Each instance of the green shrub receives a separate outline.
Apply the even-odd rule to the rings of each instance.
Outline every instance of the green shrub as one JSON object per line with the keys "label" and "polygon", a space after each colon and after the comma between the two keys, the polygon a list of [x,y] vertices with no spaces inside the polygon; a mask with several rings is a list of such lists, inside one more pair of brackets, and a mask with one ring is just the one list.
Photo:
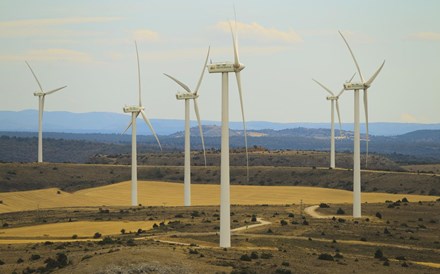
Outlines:
{"label": "green shrub", "polygon": [[245,254],[241,256],[240,259],[242,261],[251,261],[252,260],[250,256],[246,254]]}
{"label": "green shrub", "polygon": [[256,216],[257,215],[253,214],[251,220],[251,222],[256,222],[257,220]]}
{"label": "green shrub", "polygon": [[319,255],[318,258],[320,260],[334,261],[334,260],[333,256],[327,253],[323,253]]}
{"label": "green shrub", "polygon": [[271,259],[273,256],[271,253],[267,252],[263,252],[260,257],[262,259]]}
{"label": "green shrub", "polygon": [[109,244],[113,244],[114,242],[114,241],[111,237],[107,236],[103,238],[102,241],[99,242],[99,244],[104,245]]}
{"label": "green shrub", "polygon": [[276,274],[290,274],[293,272],[289,269],[283,268],[277,268],[275,271]]}
{"label": "green shrub", "polygon": [[258,259],[259,257],[257,253],[258,252],[253,251],[250,256],[252,260],[253,259]]}
{"label": "green shrub", "polygon": [[42,257],[40,255],[36,254],[32,254],[30,258],[30,260],[34,261],[39,259]]}
{"label": "green shrub", "polygon": [[377,249],[374,255],[374,258],[379,258],[377,259],[383,258],[383,253],[381,249]]}

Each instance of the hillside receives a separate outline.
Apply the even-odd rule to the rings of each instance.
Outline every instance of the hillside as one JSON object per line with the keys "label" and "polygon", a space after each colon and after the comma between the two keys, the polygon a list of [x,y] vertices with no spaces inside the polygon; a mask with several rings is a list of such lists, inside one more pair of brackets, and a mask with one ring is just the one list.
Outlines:
{"label": "hillside", "polygon": [[[44,160],[51,162],[63,162],[86,163],[96,154],[112,155],[127,154],[131,152],[131,135],[105,134],[54,133],[48,132],[44,135]],[[440,130],[422,130],[396,136],[370,136],[369,153],[383,155],[402,165],[440,163]],[[329,151],[330,129],[320,129],[294,128],[296,129],[272,130],[248,130],[248,141],[249,147],[261,147],[271,150],[308,150]],[[35,132],[0,132],[0,161],[7,162],[32,162],[36,161],[37,140]],[[159,136],[163,148],[165,152],[183,151],[184,142],[183,131],[169,135]],[[220,128],[216,126],[204,126],[206,149],[220,149]],[[342,131],[342,138],[337,131],[336,148],[337,152],[351,152],[353,147],[352,132]],[[138,151],[142,153],[159,151],[156,141],[151,135],[139,135],[138,140]],[[230,129],[230,142],[231,148],[244,148],[243,131]],[[198,128],[194,127],[190,129],[192,136],[191,142],[192,150],[202,150]],[[365,152],[365,137],[361,141],[361,152]]]}
{"label": "hillside", "polygon": [[[49,163],[41,164],[31,163],[27,164],[9,163],[0,163],[0,192],[42,189],[55,187],[70,192],[87,188],[106,185],[129,180],[131,170],[129,165],[95,164],[57,164]],[[330,170],[326,168],[279,166],[252,166],[249,171],[250,175],[248,182],[246,176],[246,168],[242,166],[231,166],[231,185],[294,186],[310,186],[348,190],[352,190],[352,171],[347,169],[340,169]],[[440,195],[440,176],[430,174],[382,171],[362,171],[362,190],[368,192],[374,192],[434,195]],[[138,180],[150,180],[183,183],[183,166],[155,166],[139,164],[138,169]],[[198,165],[192,167],[192,184],[219,184],[220,178],[220,171],[218,166],[210,166],[206,167]],[[139,159],[145,159],[143,155]]]}
{"label": "hillside", "polygon": [[[45,111],[44,116],[44,131],[51,132],[82,133],[98,133],[96,132],[111,134],[120,133],[126,126],[130,118],[127,114],[119,113],[101,112],[76,113],[61,111]],[[0,111],[0,131],[37,131],[38,121],[38,110],[23,110],[21,111]],[[406,123],[394,123],[372,122],[369,126],[370,133],[374,135],[388,136],[392,136],[404,134],[413,131],[425,129],[430,130],[440,130],[440,123],[434,124]],[[280,130],[300,127],[314,129],[324,128],[329,129],[331,125],[327,122],[323,123],[310,123],[304,122],[286,123],[282,123],[262,121],[247,121],[247,128],[253,130],[263,130],[265,129]],[[184,127],[184,121],[177,119],[151,119],[152,124],[159,135],[169,135],[181,131]],[[236,130],[242,129],[242,121],[231,121],[230,124],[231,129]],[[353,123],[343,123],[342,128],[347,131],[353,131]],[[202,125],[213,125],[220,126],[220,122],[203,120]],[[137,129],[140,134],[150,134],[146,126],[142,126]],[[197,121],[191,121],[191,127],[197,126]],[[361,132],[365,132],[365,126],[361,123]]]}

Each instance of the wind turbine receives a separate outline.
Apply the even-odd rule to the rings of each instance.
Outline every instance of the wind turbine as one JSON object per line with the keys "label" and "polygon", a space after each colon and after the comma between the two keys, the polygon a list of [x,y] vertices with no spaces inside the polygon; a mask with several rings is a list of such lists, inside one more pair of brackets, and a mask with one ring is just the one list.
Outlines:
{"label": "wind turbine", "polygon": [[132,149],[131,178],[131,198],[132,206],[138,206],[137,183],[137,152],[136,129],[136,120],[140,113],[145,122],[148,126],[153,134],[161,150],[162,148],[158,138],[150,122],[145,113],[145,109],[142,105],[141,98],[141,86],[140,71],[139,56],[138,52],[137,43],[135,42],[136,53],[137,59],[138,77],[139,99],[139,105],[125,106],[123,108],[124,113],[131,113],[131,121],[128,126],[123,133],[123,134],[132,126]]}
{"label": "wind turbine", "polygon": [[[340,134],[341,135],[342,128],[341,123],[340,113],[338,100],[344,91],[344,88],[336,95],[328,88],[316,80],[312,79],[314,81],[328,92],[332,96],[328,96],[325,98],[331,102],[331,140],[330,161],[330,168],[333,169],[335,168],[335,144],[334,123],[334,112],[335,102],[336,104],[336,108],[339,122]],[[356,74],[354,74],[348,82],[352,82],[351,81],[355,75]]]}
{"label": "wind turbine", "polygon": [[191,206],[191,180],[190,149],[190,110],[189,112],[191,98],[194,102],[194,108],[197,118],[203,150],[205,166],[206,166],[206,154],[203,134],[199,112],[197,100],[199,96],[198,91],[203,78],[209,56],[210,48],[208,48],[208,52],[205,61],[200,77],[194,92],[186,85],[180,81],[173,77],[167,74],[164,74],[174,81],[183,88],[187,92],[179,92],[175,95],[177,100],[185,100],[185,149],[184,172],[184,206]]}
{"label": "wind turbine", "polygon": [[352,83],[348,82],[344,83],[344,90],[354,90],[354,134],[353,179],[353,218],[361,218],[361,185],[360,162],[360,128],[359,105],[359,90],[364,90],[363,98],[365,114],[366,124],[366,158],[368,158],[368,95],[367,91],[385,64],[385,60],[373,75],[366,82],[364,79],[357,61],[347,41],[341,32],[339,30],[339,33],[344,41],[349,50],[358,72],[361,80],[361,82]]}
{"label": "wind turbine", "polygon": [[234,51],[234,62],[224,62],[209,64],[208,69],[209,73],[222,73],[222,115],[221,138],[221,177],[220,212],[220,247],[227,248],[231,246],[230,215],[230,176],[229,153],[229,108],[228,104],[229,100],[229,89],[228,73],[235,73],[237,82],[240,100],[242,118],[243,122],[245,144],[247,171],[247,178],[249,178],[248,160],[247,139],[246,125],[245,121],[242,92],[240,72],[246,67],[239,62],[238,48],[236,35],[237,29],[236,22],[235,25],[235,32],[233,31],[230,23],[229,23],[231,31]]}
{"label": "wind turbine", "polygon": [[44,110],[45,96],[56,92],[68,86],[66,86],[60,87],[50,91],[44,92],[42,87],[36,75],[30,65],[27,61],[25,61],[27,65],[32,73],[40,89],[39,91],[34,92],[34,96],[38,96],[39,102],[39,115],[38,136],[38,163],[42,163],[43,161],[43,154],[42,135],[42,126],[43,114]]}

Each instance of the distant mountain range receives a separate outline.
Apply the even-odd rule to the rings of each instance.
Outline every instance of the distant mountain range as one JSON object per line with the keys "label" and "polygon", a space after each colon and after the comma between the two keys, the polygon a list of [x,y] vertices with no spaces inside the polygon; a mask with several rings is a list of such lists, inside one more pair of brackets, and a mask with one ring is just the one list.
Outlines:
{"label": "distant mountain range", "polygon": [[[103,133],[107,134],[120,133],[124,130],[130,120],[129,116],[121,113],[99,112],[81,113],[77,113],[57,111],[46,111],[44,114],[44,132],[51,132],[78,133]],[[38,125],[37,120],[38,114],[38,110],[24,110],[22,111],[0,111],[0,131],[17,132],[36,132]],[[434,124],[406,123],[391,123],[379,122],[379,123],[369,123],[370,134],[374,135],[389,136],[399,135],[418,130],[440,130],[440,123]],[[249,121],[246,126],[250,131],[255,130],[262,131],[258,134],[274,133],[279,134],[288,134],[288,130],[297,128],[312,129],[330,129],[330,123],[282,123],[259,121]],[[176,119],[151,119],[154,128],[159,135],[171,135],[183,130],[185,121]],[[230,122],[230,128],[233,130],[242,130],[242,121],[237,122]],[[220,121],[202,121],[202,125],[220,126]],[[343,123],[342,128],[346,131],[353,131],[353,123]],[[151,135],[146,127],[140,126],[138,130],[138,134]],[[191,121],[191,127],[197,126],[197,121]],[[363,123],[361,126],[361,132],[366,132]],[[214,126],[211,130],[218,130]]]}

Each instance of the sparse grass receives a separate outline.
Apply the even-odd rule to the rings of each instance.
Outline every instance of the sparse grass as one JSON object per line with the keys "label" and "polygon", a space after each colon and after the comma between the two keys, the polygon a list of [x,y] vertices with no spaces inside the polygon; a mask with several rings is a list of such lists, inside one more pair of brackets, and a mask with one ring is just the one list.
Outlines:
{"label": "sparse grass", "polygon": [[[0,253],[5,264],[0,269],[3,273],[10,273],[14,270],[20,273],[28,267],[36,269],[28,259],[17,265],[16,260],[27,250],[33,250],[28,254],[39,254],[42,259],[34,261],[41,263],[48,258],[57,261],[58,250],[61,245],[69,263],[63,268],[64,272],[80,271],[90,273],[102,272],[110,265],[116,269],[120,267],[136,267],[141,270],[141,263],[156,261],[163,269],[172,268],[178,262],[180,271],[205,273],[226,272],[242,273],[245,269],[250,273],[316,273],[336,273],[357,271],[361,268],[366,272],[400,273],[403,263],[407,264],[412,273],[429,273],[435,269],[413,263],[419,261],[433,263],[437,262],[437,251],[439,244],[434,243],[440,230],[440,202],[408,203],[403,209],[389,208],[384,202],[375,204],[363,204],[363,218],[356,220],[346,218],[345,224],[331,219],[314,219],[307,216],[308,226],[303,225],[299,205],[266,205],[232,206],[231,211],[238,222],[232,225],[243,226],[245,221],[249,221],[254,211],[262,219],[273,222],[269,225],[232,234],[232,248],[225,251],[217,249],[219,239],[218,235],[210,234],[219,223],[215,216],[218,212],[218,206],[171,207],[142,207],[136,210],[107,206],[109,210],[108,216],[114,218],[121,216],[121,222],[152,217],[158,225],[157,230],[148,230],[139,239],[135,234],[139,226],[129,229],[126,224],[115,227],[115,235],[107,241],[104,235],[97,242],[84,242],[80,241],[61,244],[25,244],[0,245]],[[67,220],[66,215],[76,220],[70,224],[80,224],[86,219],[92,219],[103,214],[96,208],[44,210],[40,212],[48,221],[47,226],[55,225],[58,220]],[[25,223],[35,217],[35,212],[16,212],[1,215]],[[342,207],[349,215],[351,204],[330,204],[331,208],[319,208],[318,211],[334,214],[335,209]],[[186,243],[190,246],[185,246],[156,242],[149,237],[154,233],[157,239]],[[374,258],[375,251],[380,248],[389,259],[388,266],[382,266],[386,260]],[[407,239],[401,239],[396,235],[405,235],[407,229],[412,229],[414,237],[421,239],[416,242]],[[295,213],[289,220],[299,220],[299,224],[282,225],[280,221],[290,213]],[[99,221],[89,235],[90,238],[96,231],[103,233],[101,228],[107,221]],[[329,254],[334,261],[317,260],[320,254]],[[373,216],[377,211],[382,213],[383,219],[372,217],[367,223],[366,216]],[[391,237],[382,233],[387,227],[395,237]],[[17,228],[23,224],[13,221],[11,226]],[[193,219],[191,215],[196,210],[200,216]],[[395,262],[399,256],[404,256],[405,261]],[[121,226],[127,230],[125,234],[120,234]],[[419,224],[425,225],[426,229],[417,229]],[[366,237],[367,242],[360,241],[360,237]],[[401,227],[400,223],[406,223],[409,227]],[[274,233],[266,233],[269,227]],[[167,221],[160,227],[164,217]],[[180,213],[183,218],[175,218]],[[437,223],[429,223],[432,218]],[[104,240],[110,243],[104,245]],[[208,218],[211,222],[205,222]]]}

